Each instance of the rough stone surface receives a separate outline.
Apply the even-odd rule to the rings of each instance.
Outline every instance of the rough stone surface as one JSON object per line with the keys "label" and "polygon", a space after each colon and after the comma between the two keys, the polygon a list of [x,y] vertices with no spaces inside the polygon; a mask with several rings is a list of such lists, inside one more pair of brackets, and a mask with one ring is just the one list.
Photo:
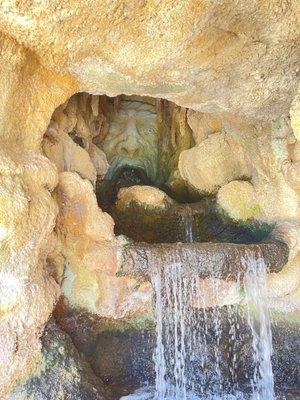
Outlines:
{"label": "rough stone surface", "polygon": [[77,172],[83,179],[89,179],[93,184],[96,181],[97,171],[92,161],[88,152],[73,141],[67,133],[57,132],[51,127],[46,132],[43,142],[43,149],[44,153],[57,168],[58,172],[70,171],[71,172]]}
{"label": "rough stone surface", "polygon": [[129,5],[126,1],[95,0],[87,6],[85,1],[68,0],[62,4],[60,0],[44,3],[27,2],[19,3],[11,0],[0,4],[0,30],[34,53],[48,70],[70,78],[76,77],[78,91],[85,90],[113,95],[121,93],[132,93],[167,98],[183,105],[201,110],[229,109],[235,112],[263,118],[275,117],[287,111],[295,91],[296,72],[300,62],[297,51],[299,1],[264,1],[256,0],[250,3],[246,0],[238,2],[231,0],[225,2],[185,0],[179,3],[169,0],[162,3],[152,0],[143,3],[136,1]]}
{"label": "rough stone surface", "polygon": [[225,185],[219,189],[217,196],[217,201],[220,206],[226,211],[227,211],[230,217],[237,220],[245,220],[253,218],[258,217],[260,213],[260,209],[259,205],[256,200],[255,195],[255,191],[253,187],[249,182],[243,181],[233,181]]}
{"label": "rough stone surface", "polygon": [[55,246],[55,241],[52,233],[55,223],[57,208],[50,194],[57,182],[57,175],[54,167],[46,158],[31,151],[21,151],[16,148],[7,148],[1,141],[0,149],[0,276],[0,398],[16,379],[26,376],[29,372],[34,370],[39,359],[40,345],[39,336],[47,319],[53,308],[58,296],[58,286],[52,276],[46,260],[48,254]]}
{"label": "rough stone surface", "polygon": [[178,166],[183,179],[193,186],[194,188],[203,193],[214,193],[220,187],[229,182],[249,175],[249,171],[246,164],[245,153],[239,143],[228,134],[219,132],[209,136],[208,138],[202,141],[197,145],[189,150],[185,150],[180,154]]}
{"label": "rough stone surface", "polygon": [[101,382],[100,378],[95,376],[90,366],[84,358],[76,349],[68,335],[61,330],[56,324],[52,319],[47,325],[42,338],[42,361],[40,371],[31,377],[24,383],[16,387],[12,393],[2,400],[64,400],[68,399],[85,400],[106,400],[111,398],[110,390]]}
{"label": "rough stone surface", "polygon": [[206,113],[202,113],[189,109],[187,115],[187,121],[192,131],[193,137],[196,144],[200,143],[201,141],[205,139],[211,134],[221,131],[222,127],[222,123],[218,119],[215,114]]}
{"label": "rough stone surface", "polygon": [[149,279],[154,274],[161,273],[165,267],[179,261],[184,265],[183,274],[198,276],[203,279],[208,278],[216,278],[228,280],[238,280],[242,279],[246,271],[247,266],[241,259],[249,254],[255,258],[261,256],[270,272],[279,272],[286,263],[288,259],[288,248],[284,243],[278,242],[249,245],[222,243],[176,243],[172,244],[168,243],[158,244],[136,243],[124,246],[120,263],[120,273],[133,276],[143,276]]}
{"label": "rough stone surface", "polygon": [[142,206],[146,208],[162,208],[164,209],[170,207],[174,202],[166,194],[166,193],[154,187],[148,186],[132,186],[128,188],[123,188],[119,190],[116,206],[118,208],[123,209],[129,206],[133,202],[138,203]]}
{"label": "rough stone surface", "polygon": [[83,180],[77,173],[65,172],[60,174],[58,187],[56,191],[56,197],[59,208],[56,228],[58,235],[61,251],[64,258],[64,267],[61,286],[62,292],[73,307],[81,307],[100,316],[114,318],[119,318],[131,315],[143,313],[148,308],[151,292],[149,285],[139,285],[135,279],[117,277],[117,262],[119,243],[116,239],[113,232],[113,220],[108,214],[101,211],[98,207],[95,194],[92,185],[88,180]]}

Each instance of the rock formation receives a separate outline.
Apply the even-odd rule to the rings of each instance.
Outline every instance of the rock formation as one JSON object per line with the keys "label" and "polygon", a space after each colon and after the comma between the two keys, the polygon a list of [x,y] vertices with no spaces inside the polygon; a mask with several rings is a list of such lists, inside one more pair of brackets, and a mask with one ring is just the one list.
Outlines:
{"label": "rock formation", "polygon": [[[40,336],[61,293],[73,308],[82,308],[101,317],[118,318],[144,315],[149,309],[152,287],[133,278],[117,276],[118,250],[125,239],[114,236],[112,218],[97,207],[95,185],[114,167],[113,152],[123,150],[122,141],[134,152],[151,155],[147,170],[150,179],[181,197],[203,194],[216,195],[219,208],[232,218],[242,221],[254,219],[275,226],[274,233],[289,246],[290,260],[280,273],[269,276],[269,303],[281,310],[296,312],[300,308],[299,237],[300,156],[299,47],[299,24],[300,6],[298,0],[210,1],[205,0],[155,1],[91,0],[42,2],[5,0],[0,6],[0,265],[0,398],[18,382],[38,370],[41,360]],[[127,141],[126,132],[129,128],[137,133]],[[136,96],[142,96],[148,107],[136,102]],[[135,148],[146,143],[146,151]],[[140,122],[140,111],[145,114]]]}

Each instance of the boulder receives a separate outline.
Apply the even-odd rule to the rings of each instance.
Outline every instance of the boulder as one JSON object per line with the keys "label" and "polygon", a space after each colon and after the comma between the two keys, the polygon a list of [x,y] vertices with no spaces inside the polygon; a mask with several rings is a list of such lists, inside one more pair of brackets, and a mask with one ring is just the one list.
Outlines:
{"label": "boulder", "polygon": [[120,209],[124,209],[128,207],[132,203],[137,203],[141,206],[148,208],[159,208],[164,209],[168,208],[174,204],[174,202],[166,193],[159,189],[152,186],[140,186],[137,185],[126,188],[121,188],[118,193],[116,208]]}
{"label": "boulder", "polygon": [[219,189],[217,196],[217,202],[228,214],[232,218],[238,220],[245,220],[253,218],[258,218],[260,214],[260,208],[259,204],[256,199],[254,186],[249,182],[245,181],[232,181]]}
{"label": "boulder", "polygon": [[178,166],[181,175],[186,182],[200,192],[211,193],[216,193],[218,188],[232,181],[249,175],[249,171],[247,167],[244,150],[241,145],[225,132],[220,132],[209,136],[193,148],[184,151],[180,154]]}

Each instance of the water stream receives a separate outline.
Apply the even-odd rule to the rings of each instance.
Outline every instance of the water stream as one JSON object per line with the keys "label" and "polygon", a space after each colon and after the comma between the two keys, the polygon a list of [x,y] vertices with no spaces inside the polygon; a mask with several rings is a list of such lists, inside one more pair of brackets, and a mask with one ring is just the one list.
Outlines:
{"label": "water stream", "polygon": [[185,224],[185,228],[186,242],[191,243],[193,242],[193,213],[190,207],[186,207],[186,212],[184,220]]}
{"label": "water stream", "polygon": [[[253,399],[262,400],[275,400],[274,387],[274,383],[271,360],[272,350],[272,340],[271,325],[266,304],[266,292],[267,294],[266,279],[267,272],[263,259],[259,257],[255,260],[248,255],[241,261],[247,264],[247,272],[244,283],[247,301],[248,301],[248,323],[251,329],[252,335],[252,341],[254,365],[254,372],[252,380]],[[250,310],[250,305],[255,305],[254,313]]]}
{"label": "water stream", "polygon": [[[129,400],[232,400],[242,399],[261,400],[275,400],[273,376],[271,363],[272,345],[271,324],[265,304],[266,284],[266,267],[261,257],[254,257],[252,253],[246,254],[241,262],[247,265],[247,272],[244,280],[245,298],[248,305],[247,319],[252,339],[253,370],[245,389],[240,387],[237,379],[238,363],[238,357],[236,345],[239,334],[239,325],[234,308],[230,306],[226,307],[225,315],[218,306],[211,310],[205,309],[205,294],[202,290],[197,277],[187,276],[184,272],[184,266],[181,262],[175,248],[172,257],[164,262],[166,266],[161,273],[153,273],[151,279],[155,294],[156,342],[156,347],[153,358],[155,365],[156,379],[155,388],[149,387],[140,389],[132,395],[123,398]],[[197,299],[197,305],[203,301],[204,307],[200,310],[196,310],[191,307],[193,299]],[[212,295],[217,298],[219,290],[219,281],[215,280]],[[226,338],[228,359],[225,361],[221,350]],[[191,238],[192,232],[191,217],[187,226],[187,239]],[[223,328],[223,318],[229,326],[229,330],[224,335]],[[225,362],[229,365],[225,375],[224,368]],[[208,325],[212,323],[212,328],[209,333]]]}

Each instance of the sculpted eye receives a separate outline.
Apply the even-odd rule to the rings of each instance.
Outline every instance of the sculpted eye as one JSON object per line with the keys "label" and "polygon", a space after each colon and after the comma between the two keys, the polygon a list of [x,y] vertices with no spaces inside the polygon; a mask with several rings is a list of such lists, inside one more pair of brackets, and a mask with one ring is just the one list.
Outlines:
{"label": "sculpted eye", "polygon": [[154,135],[156,133],[156,129],[153,127],[151,127],[145,130],[146,135],[147,134],[150,135]]}

